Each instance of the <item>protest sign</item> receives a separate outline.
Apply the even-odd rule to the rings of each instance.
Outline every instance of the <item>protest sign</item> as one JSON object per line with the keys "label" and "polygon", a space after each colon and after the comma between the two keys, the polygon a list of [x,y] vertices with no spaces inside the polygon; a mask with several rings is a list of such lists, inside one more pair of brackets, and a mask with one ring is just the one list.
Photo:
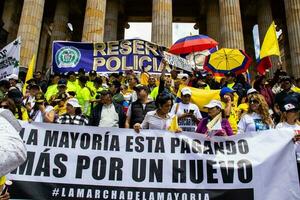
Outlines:
{"label": "protest sign", "polygon": [[17,38],[17,39],[13,41],[6,46],[2,49],[0,51],[0,80],[12,74],[14,74],[18,76],[19,71],[20,51],[20,44],[21,46],[20,38]]}
{"label": "protest sign", "polygon": [[196,67],[190,63],[187,59],[181,58],[181,57],[167,52],[163,52],[164,56],[164,57],[168,63],[168,64],[178,68],[186,71],[191,72],[194,70],[192,69]]}
{"label": "protest sign", "polygon": [[84,68],[86,72],[93,70],[100,72],[117,72],[129,70],[138,71],[144,71],[157,73],[161,71],[163,67],[161,63],[162,57],[162,51],[166,48],[140,39],[130,39],[132,40],[113,41],[97,43],[83,43],[77,42],[55,41],[53,43],[52,62],[53,68],[53,72],[62,72],[77,71],[81,68]]}
{"label": "protest sign", "polygon": [[27,146],[28,158],[26,162],[8,176],[14,183],[10,191],[13,199],[61,199],[93,199],[176,200],[222,200],[226,199],[235,200],[262,200],[271,199],[292,200],[299,196],[299,184],[297,174],[294,145],[292,141],[293,131],[288,129],[267,131],[246,134],[229,137],[216,137],[209,139],[200,134],[194,133],[186,133],[176,134],[165,131],[155,130],[142,130],[140,134],[136,134],[132,129],[104,128],[82,126],[36,123],[25,123],[20,134]]}

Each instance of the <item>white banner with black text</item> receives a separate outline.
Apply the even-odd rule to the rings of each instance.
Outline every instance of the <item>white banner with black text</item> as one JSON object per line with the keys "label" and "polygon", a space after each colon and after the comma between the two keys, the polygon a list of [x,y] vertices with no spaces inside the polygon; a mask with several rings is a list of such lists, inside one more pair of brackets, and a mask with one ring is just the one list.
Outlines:
{"label": "white banner with black text", "polygon": [[294,134],[292,130],[285,129],[259,132],[233,136],[208,138],[201,134],[184,132],[176,134],[165,131],[153,130],[142,130],[140,134],[136,134],[132,129],[107,128],[39,123],[24,123],[20,134],[27,146],[27,161],[7,177],[15,182],[10,190],[13,199],[61,199],[101,199],[134,200],[262,200],[271,200],[275,199],[286,200],[300,199],[300,191],[297,170],[294,144],[292,140]]}

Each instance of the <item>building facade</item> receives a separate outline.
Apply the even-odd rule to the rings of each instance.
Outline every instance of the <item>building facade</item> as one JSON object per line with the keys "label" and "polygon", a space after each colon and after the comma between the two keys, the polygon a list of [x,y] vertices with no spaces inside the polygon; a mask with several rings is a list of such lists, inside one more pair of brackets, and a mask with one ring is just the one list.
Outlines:
{"label": "building facade", "polygon": [[[261,43],[270,24],[274,20],[277,25],[277,30],[281,29],[283,37],[279,40],[284,62],[283,68],[290,74],[296,77],[300,77],[300,1],[296,0],[192,0],[185,1],[181,0],[1,0],[0,5],[2,18],[0,34],[0,42],[2,46],[20,36],[22,40],[21,59],[21,66],[26,67],[34,54],[37,55],[37,70],[46,70],[51,64],[52,41],[57,40],[67,40],[89,42],[119,40],[124,38],[124,30],[129,27],[128,22],[152,22],[151,41],[169,47],[172,43],[172,22],[184,22],[195,23],[194,28],[198,29],[199,33],[208,35],[218,41],[221,47],[244,49],[254,59],[253,26],[258,24]],[[274,71],[277,67],[278,59],[273,59]]]}

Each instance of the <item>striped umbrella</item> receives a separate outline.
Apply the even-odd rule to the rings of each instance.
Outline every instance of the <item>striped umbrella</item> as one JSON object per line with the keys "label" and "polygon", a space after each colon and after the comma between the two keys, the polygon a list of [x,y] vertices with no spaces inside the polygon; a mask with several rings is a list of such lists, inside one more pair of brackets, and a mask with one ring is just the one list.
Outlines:
{"label": "striped umbrella", "polygon": [[217,42],[211,38],[205,35],[194,35],[192,36],[188,36],[180,39],[175,42],[171,47],[169,51],[170,53],[177,54],[187,54],[193,52],[202,51],[204,50],[213,48],[217,46],[218,44],[218,42]]}
{"label": "striped umbrella", "polygon": [[218,76],[222,76],[228,72],[232,72],[236,74],[240,74],[247,71],[252,61],[251,57],[248,56],[243,50],[223,48],[207,56],[204,64],[204,68],[205,70],[213,72],[214,74]]}

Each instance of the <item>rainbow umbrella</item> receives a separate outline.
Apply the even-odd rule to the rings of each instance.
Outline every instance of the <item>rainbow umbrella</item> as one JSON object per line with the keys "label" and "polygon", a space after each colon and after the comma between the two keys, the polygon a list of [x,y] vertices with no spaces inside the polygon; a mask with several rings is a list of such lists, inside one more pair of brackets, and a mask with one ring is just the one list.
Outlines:
{"label": "rainbow umbrella", "polygon": [[170,53],[177,54],[187,54],[193,52],[202,51],[204,50],[213,48],[217,46],[218,44],[218,42],[217,42],[211,38],[205,35],[194,35],[192,36],[188,36],[180,39],[175,42],[171,47],[169,51]]}
{"label": "rainbow umbrella", "polygon": [[229,72],[233,72],[236,74],[240,74],[246,71],[249,67],[252,61],[251,57],[250,57],[243,51],[244,50],[223,48],[207,56],[205,60],[204,67],[205,70],[213,72],[215,76],[222,76],[227,73]]}

